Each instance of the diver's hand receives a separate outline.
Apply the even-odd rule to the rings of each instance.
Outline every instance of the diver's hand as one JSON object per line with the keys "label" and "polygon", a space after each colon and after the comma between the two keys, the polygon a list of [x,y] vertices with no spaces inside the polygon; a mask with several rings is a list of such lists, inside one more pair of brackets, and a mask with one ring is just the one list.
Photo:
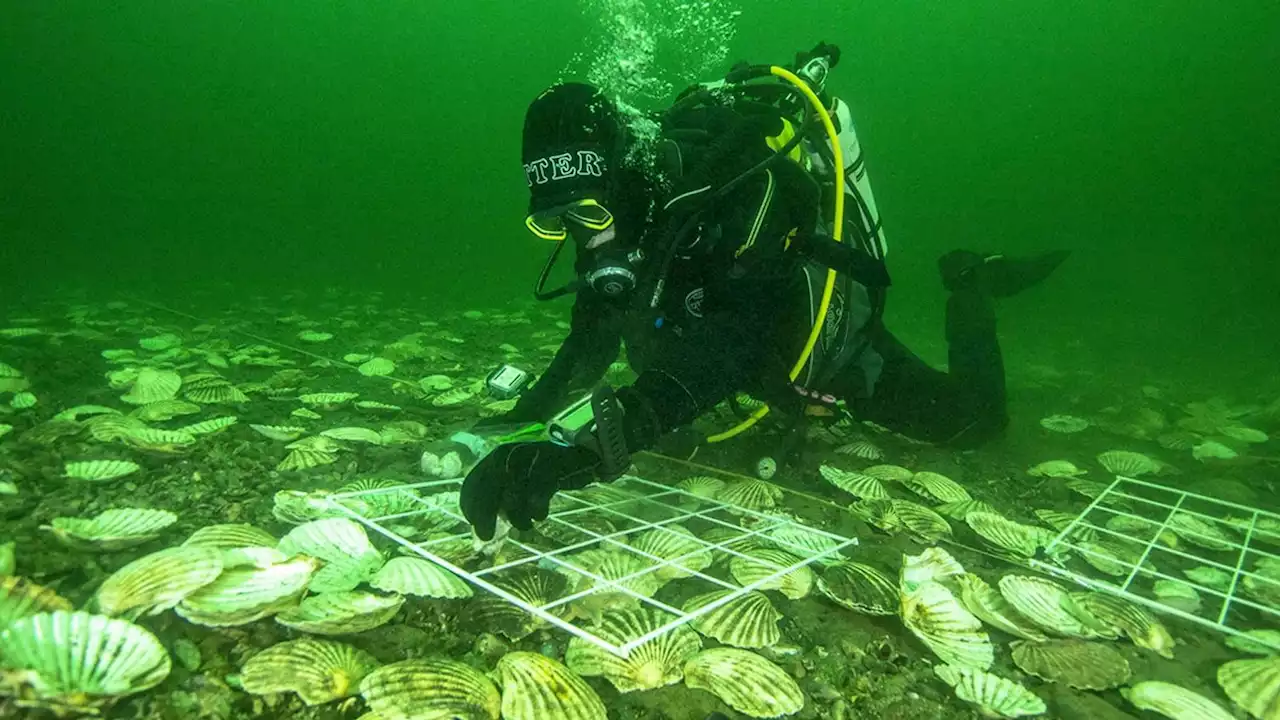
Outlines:
{"label": "diver's hand", "polygon": [[592,481],[600,461],[598,456],[583,448],[562,446],[549,442],[530,442],[501,445],[480,461],[465,478],[461,491],[460,503],[462,511],[481,540],[487,541],[494,536],[496,518],[501,512],[516,529],[529,530],[532,521],[546,519],[551,499],[558,490],[582,487]]}

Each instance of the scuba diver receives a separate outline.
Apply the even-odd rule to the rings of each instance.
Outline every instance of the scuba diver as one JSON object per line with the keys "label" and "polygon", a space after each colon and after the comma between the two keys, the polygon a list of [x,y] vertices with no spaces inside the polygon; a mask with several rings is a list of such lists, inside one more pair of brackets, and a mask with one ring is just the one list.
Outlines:
{"label": "scuba diver", "polygon": [[[525,224],[532,233],[555,243],[534,291],[541,300],[576,292],[569,334],[546,372],[500,423],[549,420],[545,440],[505,442],[490,450],[468,473],[461,489],[461,508],[481,539],[492,538],[499,514],[520,530],[545,517],[555,492],[615,479],[629,468],[630,457],[740,392],[767,402],[719,440],[749,427],[771,410],[796,429],[812,414],[846,413],[918,440],[968,447],[997,436],[1007,424],[1004,367],[996,333],[995,302],[1042,281],[1067,257],[1064,251],[1020,259],[956,249],[938,261],[947,300],[948,371],[935,370],[899,342],[881,321],[889,277],[883,262],[887,247],[848,106],[824,91],[827,72],[839,62],[839,48],[822,42],[789,67],[738,65],[722,80],[689,88],[656,120],[657,137],[645,137],[598,88],[578,83],[557,84],[539,95],[527,109],[523,138],[523,163],[531,198]],[[594,385],[617,356],[623,339],[637,380],[616,390],[604,385],[555,414],[572,383]],[[560,252],[571,243],[576,251],[574,281],[548,292],[545,283]]]}

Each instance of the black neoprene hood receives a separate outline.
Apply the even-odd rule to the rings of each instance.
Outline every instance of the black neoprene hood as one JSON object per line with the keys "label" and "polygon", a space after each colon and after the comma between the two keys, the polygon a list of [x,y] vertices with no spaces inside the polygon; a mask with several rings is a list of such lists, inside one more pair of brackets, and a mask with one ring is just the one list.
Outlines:
{"label": "black neoprene hood", "polygon": [[622,137],[621,123],[615,105],[595,87],[581,83],[562,83],[551,87],[536,98],[527,109],[523,133],[522,161],[531,196],[529,214],[536,213],[587,197],[603,201],[609,188],[609,175],[614,169]]}

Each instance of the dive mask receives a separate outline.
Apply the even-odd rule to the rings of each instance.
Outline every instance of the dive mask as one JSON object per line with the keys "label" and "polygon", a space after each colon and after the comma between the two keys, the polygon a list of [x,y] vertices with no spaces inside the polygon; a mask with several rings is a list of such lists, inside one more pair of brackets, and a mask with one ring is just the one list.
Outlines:
{"label": "dive mask", "polygon": [[600,232],[610,228],[614,221],[612,214],[596,200],[588,198],[528,215],[525,221],[526,227],[535,235],[543,239],[555,241],[563,241],[569,236],[569,230],[565,222],[570,222],[589,230]]}

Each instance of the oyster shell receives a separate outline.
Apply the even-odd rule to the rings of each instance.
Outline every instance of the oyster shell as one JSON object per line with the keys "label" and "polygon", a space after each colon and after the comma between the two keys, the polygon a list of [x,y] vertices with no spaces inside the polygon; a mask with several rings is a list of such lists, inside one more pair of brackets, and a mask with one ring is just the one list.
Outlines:
{"label": "oyster shell", "polygon": [[251,657],[241,668],[240,682],[244,692],[259,695],[294,691],[308,705],[316,705],[351,696],[357,692],[362,679],[378,667],[378,662],[368,653],[343,643],[307,637],[277,644]]}
{"label": "oyster shell", "polygon": [[892,615],[897,613],[900,602],[898,588],[888,576],[871,566],[850,561],[843,561],[824,568],[817,582],[819,592],[837,604],[853,611],[871,615]]}
{"label": "oyster shell", "polygon": [[144,543],[159,536],[164,529],[176,522],[177,516],[168,511],[128,508],[108,509],[91,519],[58,517],[53,519],[50,525],[41,527],[51,531],[60,542],[75,549],[96,549],[106,551],[117,550]]}
{"label": "oyster shell", "polygon": [[18,619],[0,633],[0,654],[8,671],[19,671],[17,693],[23,704],[63,711],[93,712],[114,699],[150,689],[164,681],[171,669],[170,657],[157,638],[147,630],[124,620],[81,612],[53,611]]}
{"label": "oyster shell", "polygon": [[[772,605],[767,596],[757,591],[750,591],[731,600],[700,616],[691,623],[698,632],[728,645],[745,648],[759,648],[772,646],[779,641],[781,635],[776,622],[783,617]],[[685,613],[692,614],[733,594],[731,590],[719,590],[698,595],[686,600],[682,608]]]}
{"label": "oyster shell", "polygon": [[1107,644],[1073,639],[1040,642],[1016,641],[1011,644],[1013,661],[1021,670],[1051,682],[1058,682],[1078,689],[1103,690],[1124,684],[1131,676],[1129,664],[1121,654]]}
{"label": "oyster shell", "polygon": [[367,675],[360,683],[360,693],[379,720],[417,720],[421,718],[456,718],[460,720],[499,720],[502,702],[498,690],[484,674],[460,662],[448,660],[408,660],[384,666]]}
{"label": "oyster shell", "polygon": [[558,662],[541,654],[529,652],[511,652],[498,661],[495,672],[502,690],[501,716],[506,720],[543,720],[547,718],[563,718],[567,720],[606,720],[607,716],[605,706],[599,697],[583,679]]}
{"label": "oyster shell", "polygon": [[[603,676],[621,693],[658,688],[679,682],[683,677],[683,664],[703,646],[696,632],[686,625],[679,625],[631,650],[627,658],[620,657],[600,646],[577,637],[571,638],[565,653],[565,663],[570,670],[582,676]],[[646,608],[605,613],[601,622],[591,630],[595,636],[619,647],[658,630],[677,618],[665,613]]]}
{"label": "oyster shell", "polygon": [[889,499],[890,495],[880,479],[863,473],[843,470],[827,465],[822,465],[819,469],[821,476],[829,483],[835,487],[859,498],[871,500]]}
{"label": "oyster shell", "polygon": [[935,665],[934,674],[953,688],[959,699],[977,705],[983,716],[997,718],[1010,718],[1043,714],[1047,709],[1044,701],[1019,684],[984,671],[968,667],[947,665]]}
{"label": "oyster shell", "polygon": [[1232,715],[1210,699],[1181,686],[1159,681],[1145,681],[1121,690],[1121,694],[1137,708],[1154,712],[1175,720],[1233,720]]}
{"label": "oyster shell", "polygon": [[1217,670],[1217,680],[1224,693],[1237,705],[1259,720],[1274,720],[1280,716],[1280,657],[1236,660],[1224,664]]}
{"label": "oyster shell", "polygon": [[442,567],[423,559],[411,557],[396,557],[388,561],[369,581],[369,585],[379,590],[398,594],[437,598],[457,599],[473,597],[474,592],[470,585],[460,578]]}
{"label": "oyster shell", "polygon": [[363,632],[384,625],[399,611],[404,602],[404,597],[399,595],[382,595],[361,591],[338,591],[307,597],[296,607],[288,609],[274,616],[277,623],[302,632],[325,635],[337,635]]}
{"label": "oyster shell", "polygon": [[690,658],[684,667],[685,683],[690,688],[708,690],[738,712],[757,718],[773,718],[799,712],[804,706],[804,697],[798,685],[784,670],[760,655],[746,650],[720,647],[702,651]]}
{"label": "oyster shell", "polygon": [[214,548],[185,546],[177,546],[146,555],[122,567],[106,579],[99,588],[95,597],[99,611],[107,615],[118,615],[129,613],[132,618],[142,614],[154,615],[173,607],[190,594],[215,580],[223,571],[222,552]]}

